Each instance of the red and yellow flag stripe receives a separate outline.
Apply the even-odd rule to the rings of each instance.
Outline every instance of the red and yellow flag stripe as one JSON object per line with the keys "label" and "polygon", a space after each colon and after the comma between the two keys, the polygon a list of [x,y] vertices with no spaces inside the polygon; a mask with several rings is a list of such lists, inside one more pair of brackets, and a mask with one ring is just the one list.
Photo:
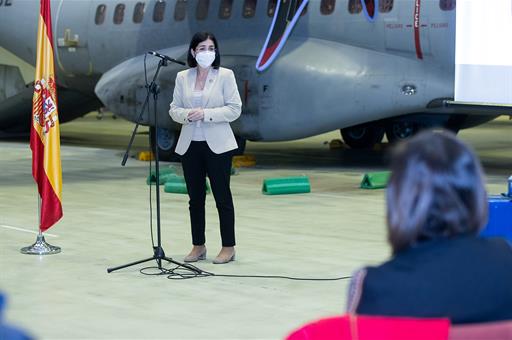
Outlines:
{"label": "red and yellow flag stripe", "polygon": [[39,19],[37,43],[37,57],[33,100],[32,121],[30,139],[30,145],[32,152],[32,171],[41,199],[40,231],[45,231],[57,222],[62,216],[62,174],[60,152],[60,136],[57,103],[57,87],[55,81],[53,43],[50,0],[40,0],[41,7]]}

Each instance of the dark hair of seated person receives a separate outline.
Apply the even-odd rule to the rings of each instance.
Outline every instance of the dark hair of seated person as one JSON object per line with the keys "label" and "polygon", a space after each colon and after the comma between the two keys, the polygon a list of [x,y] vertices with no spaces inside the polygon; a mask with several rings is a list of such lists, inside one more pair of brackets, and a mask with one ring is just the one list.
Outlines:
{"label": "dark hair of seated person", "polygon": [[438,131],[428,130],[420,133],[410,140],[397,146],[392,153],[391,164],[391,174],[386,194],[387,212],[388,238],[394,254],[425,240],[448,238],[460,235],[476,235],[487,222],[488,207],[487,196],[484,186],[482,168],[474,152],[451,132],[444,130]]}

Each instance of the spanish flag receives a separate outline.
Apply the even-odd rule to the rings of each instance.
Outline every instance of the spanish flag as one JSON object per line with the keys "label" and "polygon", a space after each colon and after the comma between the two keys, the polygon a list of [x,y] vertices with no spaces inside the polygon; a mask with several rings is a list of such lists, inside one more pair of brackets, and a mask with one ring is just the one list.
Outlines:
{"label": "spanish flag", "polygon": [[57,222],[63,216],[61,203],[62,185],[62,180],[60,152],[60,136],[57,105],[57,97],[53,54],[53,42],[51,18],[50,0],[40,0],[40,11],[37,41],[37,56],[34,88],[30,145],[32,152],[32,172],[41,198],[40,221],[40,231],[44,232]]}

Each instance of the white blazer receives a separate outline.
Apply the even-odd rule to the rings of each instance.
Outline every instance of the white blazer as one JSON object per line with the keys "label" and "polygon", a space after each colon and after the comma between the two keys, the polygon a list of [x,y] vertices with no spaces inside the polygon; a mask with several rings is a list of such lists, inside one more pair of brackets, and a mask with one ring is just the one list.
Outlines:
{"label": "white blazer", "polygon": [[[210,68],[203,92],[202,103],[202,107],[204,111],[204,121],[202,126],[207,144],[212,151],[217,154],[223,153],[238,148],[237,144],[232,130],[229,123],[237,119],[241,113],[241,101],[233,71],[232,70],[220,67],[219,69]],[[170,105],[169,113],[173,120],[183,125],[181,132],[176,148],[176,153],[182,155],[186,152],[191,142],[196,124],[187,120],[187,116],[193,107],[192,101],[197,72],[197,68],[192,68],[178,73],[176,78],[172,103]]]}

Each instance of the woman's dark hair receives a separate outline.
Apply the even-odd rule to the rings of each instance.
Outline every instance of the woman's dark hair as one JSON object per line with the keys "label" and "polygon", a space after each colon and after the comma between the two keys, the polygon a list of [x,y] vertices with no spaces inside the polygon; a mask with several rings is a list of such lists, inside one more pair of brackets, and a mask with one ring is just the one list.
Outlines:
{"label": "woman's dark hair", "polygon": [[215,52],[216,56],[212,66],[214,69],[218,69],[220,65],[220,57],[219,48],[217,40],[213,34],[209,32],[197,32],[192,38],[189,47],[187,59],[187,62],[190,67],[197,67],[197,62],[193,55],[192,56],[191,50],[195,50],[200,43],[209,39],[213,41],[215,48]]}
{"label": "woman's dark hair", "polygon": [[474,153],[452,133],[444,130],[437,132],[429,130],[419,134],[397,146],[392,155],[391,164],[391,174],[386,194],[387,211],[388,238],[394,254],[424,240],[446,238],[463,234],[476,235],[487,222],[488,204],[483,179],[483,173],[480,163]]}

